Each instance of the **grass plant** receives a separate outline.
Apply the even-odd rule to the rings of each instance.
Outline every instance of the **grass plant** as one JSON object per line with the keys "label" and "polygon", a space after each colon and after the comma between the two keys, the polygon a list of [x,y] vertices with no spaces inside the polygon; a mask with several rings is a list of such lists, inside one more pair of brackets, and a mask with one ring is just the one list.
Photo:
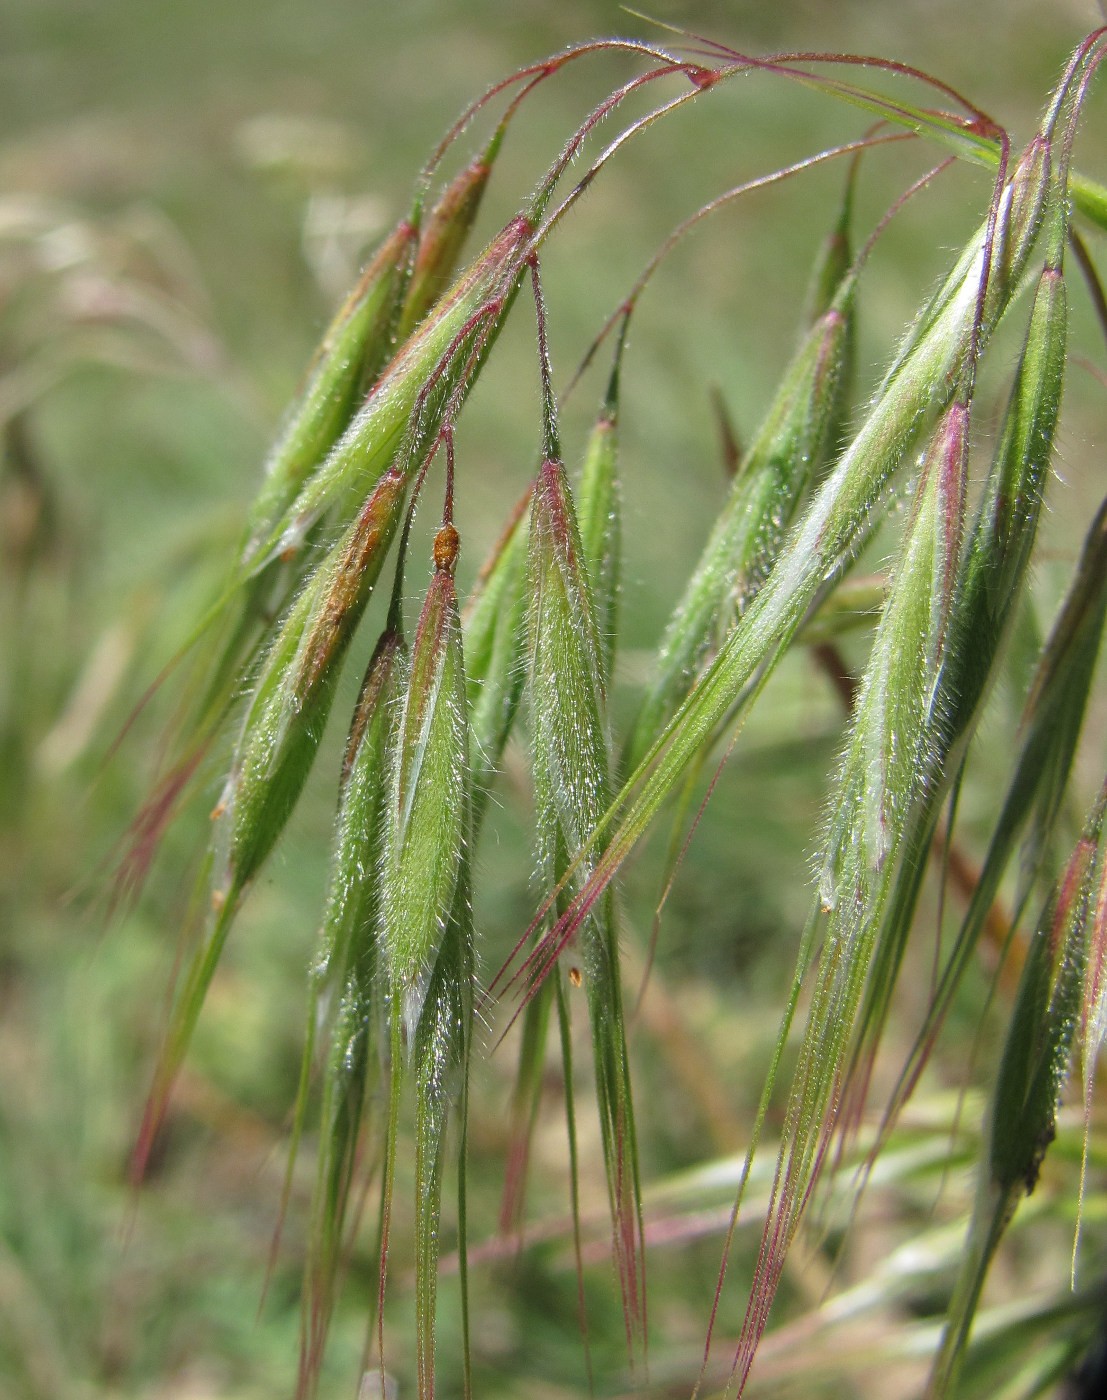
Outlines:
{"label": "grass plant", "polygon": [[[794,1393],[864,1394],[1037,1395],[1090,1360],[1107,1303],[1107,1184],[1096,1065],[1107,1021],[1102,699],[1097,663],[1107,608],[1106,504],[1083,521],[1063,588],[1044,590],[1042,533],[1072,357],[1070,267],[1077,262],[1107,334],[1093,239],[1107,232],[1107,187],[1077,169],[1080,129],[1107,39],[1099,28],[1075,48],[1021,151],[998,122],[940,80],[897,61],[839,53],[748,54],[680,31],[578,44],[496,82],[449,130],[322,339],[268,454],[263,480],[177,653],[134,713],[138,727],[175,691],[156,781],[117,861],[119,908],[134,908],[155,849],[190,803],[211,811],[210,833],[181,928],[178,965],[131,1170],[138,1188],[173,1151],[175,1095],[188,1094],[191,1057],[234,939],[313,786],[334,798],[330,867],[308,974],[298,1089],[278,1139],[288,1164],[272,1205],[285,1233],[269,1254],[274,1288],[300,1263],[298,1397],[338,1393],[327,1346],[345,1288],[366,1314],[359,1392],[508,1394],[495,1360],[495,1287],[534,1291],[531,1324],[579,1337],[579,1366],[564,1392],[735,1395],[792,1383]],[[767,189],[838,164],[841,200],[809,203],[816,250],[794,353],[743,449],[721,410],[730,481],[687,578],[669,577],[665,519],[650,522],[674,606],[644,652],[622,568],[636,479],[623,439],[646,289],[704,224]],[[773,820],[774,782],[742,770],[744,742],[797,664],[822,668],[845,711],[819,753],[821,794],[786,980],[747,1002],[756,1051],[711,1057],[679,1023],[654,962],[667,937],[666,902],[736,772],[741,816],[716,839],[734,844]],[[633,285],[593,308],[575,375],[555,374],[547,258],[574,239],[570,215],[638,141],[752,76],[817,101],[853,131],[692,207]],[[959,164],[986,170],[991,192],[872,385],[857,361],[858,334],[884,237]],[[533,347],[534,445],[471,589],[464,581],[466,499],[481,478],[466,426],[511,323]],[[527,107],[591,62],[619,73],[482,249],[467,251]],[[963,810],[990,727],[1003,729],[996,790],[964,853]],[[530,901],[510,932],[484,928],[501,842]],[[921,148],[928,153],[868,227],[862,194],[871,165]],[[45,1337],[16,1266],[0,1256],[0,1289],[16,1299],[5,1334]],[[1064,1237],[1064,1269],[1027,1292],[1011,1256]],[[871,1200],[891,1201],[896,1225],[859,1264],[854,1242]],[[673,1093],[729,1150],[712,1159],[694,1131],[659,1131]],[[972,1070],[945,1093],[931,1079],[952,1024]],[[565,1179],[558,1211],[535,1205],[553,1154]],[[539,1383],[543,1340],[515,1361],[523,1388]],[[176,309],[156,319],[170,355],[186,347]],[[599,404],[578,444],[575,406],[590,391]],[[28,1361],[25,1393],[55,1393]],[[908,1379],[885,1393],[879,1377],[893,1362]],[[0,1168],[23,1194],[18,1150]],[[325,740],[329,725],[346,735],[339,763]],[[344,667],[369,660],[356,696]],[[436,521],[427,565],[420,511]]]}

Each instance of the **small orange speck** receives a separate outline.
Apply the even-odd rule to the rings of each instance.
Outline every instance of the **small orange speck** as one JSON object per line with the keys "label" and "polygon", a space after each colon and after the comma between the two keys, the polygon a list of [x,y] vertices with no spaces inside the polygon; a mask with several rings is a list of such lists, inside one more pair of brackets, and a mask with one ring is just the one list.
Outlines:
{"label": "small orange speck", "polygon": [[572,966],[569,970],[569,978],[571,983],[575,988],[579,988],[582,984],[582,975],[579,968]]}
{"label": "small orange speck", "polygon": [[216,821],[222,817],[227,809],[227,805],[224,800],[220,800],[210,813],[210,821]]}
{"label": "small orange speck", "polygon": [[440,529],[435,537],[433,548],[433,558],[436,570],[445,572],[452,573],[455,566],[459,548],[459,536],[455,527],[449,523],[445,523]]}
{"label": "small orange speck", "polygon": [[221,911],[226,903],[226,893],[219,890],[212,891],[211,902],[213,911],[217,914]]}

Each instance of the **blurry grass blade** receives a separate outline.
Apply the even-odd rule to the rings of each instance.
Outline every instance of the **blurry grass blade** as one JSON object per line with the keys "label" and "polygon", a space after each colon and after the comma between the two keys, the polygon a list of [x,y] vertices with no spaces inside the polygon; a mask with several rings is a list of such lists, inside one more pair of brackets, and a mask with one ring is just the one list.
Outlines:
{"label": "blurry grass blade", "polygon": [[656,677],[641,707],[627,755],[627,771],[636,767],[688,692],[701,663],[719,647],[762,586],[773,565],[805,491],[821,465],[839,423],[839,400],[845,351],[850,338],[854,289],[851,279],[805,337],[784,378],[767,417],[754,440],[702,556],[667,627],[660,646]]}
{"label": "blurry grass blade", "polygon": [[454,904],[468,830],[469,798],[467,707],[461,633],[453,575],[457,552],[457,534],[452,525],[444,525],[435,539],[435,569],[413,643],[390,798],[383,886],[383,915],[392,1019],[401,1026],[403,1042],[410,1047],[447,922]]}
{"label": "blurry grass blade", "polygon": [[523,217],[514,219],[459,278],[402,346],[339,441],[287,508],[258,523],[257,546],[245,562],[255,572],[277,554],[299,550],[313,524],[333,509],[343,519],[397,458],[407,462],[420,462],[436,437],[448,409],[452,414],[470,386],[507,313],[522,276],[531,229]]}
{"label": "blurry grass blade", "polygon": [[473,814],[473,841],[477,841],[489,794],[516,716],[524,687],[525,577],[531,494],[527,491],[479,576],[463,617],[470,732],[470,756]]}
{"label": "blurry grass blade", "polygon": [[583,556],[589,572],[597,627],[601,646],[605,681],[610,683],[615,653],[621,558],[621,494],[617,471],[617,366],[606,401],[588,441],[577,494],[577,510]]}
{"label": "blurry grass blade", "polygon": [[1088,881],[1102,829],[1105,802],[1100,798],[1063,875],[1046,904],[1039,926],[1028,950],[995,1085],[987,1125],[986,1151],[979,1170],[977,1194],[967,1243],[941,1343],[927,1387],[927,1400],[945,1396],[955,1383],[963,1351],[991,1260],[1022,1196],[1033,1192],[1044,1156],[1055,1134],[1056,1111],[1068,1068],[1080,1006],[1085,964],[1085,927],[1089,898]]}
{"label": "blurry grass blade", "polygon": [[492,163],[498,150],[500,133],[498,131],[489,148],[463,169],[445,189],[427,217],[420,236],[413,269],[399,321],[398,340],[404,341],[438,300],[454,272],[462,249],[476,219],[492,169]]}
{"label": "blurry grass blade", "polygon": [[267,461],[265,483],[250,510],[245,554],[249,558],[267,538],[272,521],[286,509],[312,471],[323,461],[352,418],[360,397],[369,389],[392,352],[398,315],[409,283],[418,235],[417,227],[405,219],[385,241],[329,327],[309,369],[305,385],[288,413],[279,437]]}
{"label": "blurry grass blade", "polygon": [[[536,809],[541,863],[550,889],[556,889],[573,866],[577,882],[588,876],[589,859],[576,860],[608,804],[608,753],[603,666],[589,577],[564,469],[558,461],[546,459],[535,484],[530,528],[528,644]],[[579,949],[572,954],[587,993],[602,1137],[613,1223],[615,1261],[620,1280],[631,1356],[646,1335],[640,1192],[614,908],[609,897],[579,929]]]}

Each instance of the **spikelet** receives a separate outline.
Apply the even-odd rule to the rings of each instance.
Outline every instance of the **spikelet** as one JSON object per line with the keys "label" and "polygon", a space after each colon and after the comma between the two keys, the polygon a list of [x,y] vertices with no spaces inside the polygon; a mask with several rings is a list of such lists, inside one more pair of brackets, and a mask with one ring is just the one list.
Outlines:
{"label": "spikelet", "polygon": [[497,132],[488,148],[460,172],[443,191],[427,218],[421,234],[413,268],[400,316],[397,335],[401,342],[406,339],[440,298],[454,272],[462,249],[476,219],[499,146],[501,133]]}
{"label": "spikelet", "polygon": [[642,704],[626,754],[626,770],[633,771],[688,692],[701,665],[716,651],[766,580],[804,494],[824,464],[838,433],[848,352],[851,346],[855,282],[849,276],[804,338],[781,383],[768,414],[749,449],[696,568],[672,616],[661,641],[654,680]]}
{"label": "spikelet", "polygon": [[[924,801],[916,810],[904,839],[908,853],[883,922],[862,1012],[854,1061],[864,1072],[851,1092],[859,1107],[891,1003],[891,993],[902,962],[925,863],[946,785],[939,775],[955,772],[973,733],[1027,573],[1047,481],[1059,409],[1067,340],[1067,305],[1061,263],[1067,219],[1064,198],[1056,191],[1052,198],[1046,264],[1038,280],[1023,347],[985,489],[959,573],[944,658],[930,710],[927,761],[933,775]],[[1076,725],[1058,724],[1052,712],[1044,728],[1031,705],[1024,731],[1029,741],[964,921],[913,1051],[886,1110],[885,1129],[894,1121],[917,1078],[984,925],[1018,833],[1029,813],[1030,791],[1040,789],[1043,777],[1055,768],[1042,746],[1044,740],[1066,778],[1073,748],[1065,746],[1067,732],[1074,743],[1084,704],[1079,700]],[[1070,672],[1061,690],[1071,703],[1086,694],[1090,674]],[[1056,805],[1044,800],[1041,825],[1051,827]]]}
{"label": "spikelet", "polygon": [[459,541],[453,525],[445,524],[434,539],[435,572],[421,614],[412,650],[391,786],[383,877],[383,918],[392,1018],[401,1025],[403,1043],[409,1046],[421,1014],[429,980],[455,899],[463,849],[468,837],[469,803],[467,706],[461,632],[453,574]]}
{"label": "spikelet", "polygon": [[[958,399],[945,411],[921,463],[919,481],[895,571],[857,703],[827,834],[826,854],[819,873],[819,896],[827,921],[802,1044],[793,1078],[761,1250],[735,1360],[740,1385],[745,1383],[780,1278],[782,1266],[836,1125],[843,1075],[884,902],[892,882],[901,841],[913,809],[925,789],[928,771],[925,749],[928,709],[949,633],[949,618],[960,550],[968,449],[968,405]],[[797,988],[814,948],[809,937],[796,975]]]}
{"label": "spikelet", "polygon": [[[416,1311],[419,1396],[426,1400],[434,1394],[434,1327],[438,1257],[438,1226],[444,1146],[450,1106],[466,1076],[472,1016],[473,947],[469,872],[470,800],[466,688],[461,629],[453,576],[458,550],[457,530],[447,521],[433,542],[435,569],[413,643],[388,799],[381,891],[383,936],[389,992],[392,1058],[390,1115],[386,1150],[385,1219],[390,1211],[399,1099],[407,1056],[416,1085]],[[387,1227],[382,1238],[382,1291],[387,1247]]]}
{"label": "spikelet", "polygon": [[435,1324],[439,1252],[439,1222],[445,1147],[451,1108],[460,1100],[458,1251],[461,1264],[463,1355],[467,1395],[470,1391],[467,1284],[465,1272],[466,1231],[465,1176],[467,1093],[472,1026],[475,959],[471,908],[470,857],[467,844],[461,854],[453,905],[425,997],[412,1052],[412,1073],[416,1089],[415,1237],[417,1370],[420,1400],[432,1400],[434,1394]]}
{"label": "spikelet", "polygon": [[527,491],[482,569],[464,613],[463,620],[469,710],[473,837],[476,842],[486,808],[489,793],[517,714],[524,686],[525,580],[531,492]]}
{"label": "spikelet", "polygon": [[459,278],[399,350],[328,457],[307,480],[293,502],[258,525],[256,544],[243,564],[255,573],[277,556],[298,551],[315,523],[332,510],[342,522],[395,460],[420,463],[436,437],[447,414],[454,415],[503,322],[523,274],[531,230],[528,220],[520,216],[510,223]]}
{"label": "spikelet", "polygon": [[383,243],[329,327],[313,359],[300,394],[287,413],[282,429],[266,463],[264,485],[249,510],[245,556],[253,555],[264,538],[270,521],[286,509],[312,471],[323,461],[348,424],[365,393],[372,387],[393,349],[398,318],[409,286],[419,233],[414,223],[405,219]]}
{"label": "spikelet", "polygon": [[929,712],[947,642],[961,542],[968,454],[968,406],[957,400],[946,412],[921,463],[919,484],[899,561],[862,685],[848,749],[838,786],[841,796],[828,833],[827,856],[818,878],[823,909],[833,910],[845,894],[847,904],[894,853],[903,826],[926,781],[929,757],[926,749]]}
{"label": "spikelet", "polygon": [[199,1012],[243,894],[278,840],[310,771],[329,715],[344,655],[376,582],[402,509],[406,480],[391,471],[380,481],[350,529],[306,583],[273,642],[250,697],[229,774],[213,818],[213,913],[210,926],[195,952],[175,1004],[150,1095],[136,1160],[144,1161],[172,1083],[191,1038]]}
{"label": "spikelet", "polygon": [[324,1039],[325,1055],[318,1158],[303,1293],[299,1395],[314,1395],[328,1331],[364,1107],[372,1082],[382,1016],[380,984],[380,881],[386,801],[405,647],[400,634],[390,627],[381,635],[365,674],[347,743],[327,899],[317,955],[312,967],[303,1070],[289,1165],[290,1173],[299,1136],[316,1037]]}
{"label": "spikelet", "polygon": [[587,443],[576,499],[582,554],[589,572],[605,682],[610,685],[614,666],[621,564],[621,490],[617,472],[618,436],[618,385],[619,367],[616,363],[602,408]]}
{"label": "spikelet", "polygon": [[1107,796],[1103,789],[1064,872],[1048,898],[1026,956],[985,1123],[985,1148],[979,1169],[972,1217],[941,1341],[926,1388],[926,1400],[938,1400],[953,1389],[989,1265],[1022,1197],[1035,1189],[1042,1161],[1056,1132],[1056,1113],[1067,1072],[1083,994],[1087,954],[1087,922],[1094,898]]}
{"label": "spikelet", "polygon": [[[534,749],[533,765],[540,863],[550,890],[557,888],[573,869],[570,888],[579,888],[592,867],[585,845],[609,801],[608,755],[602,651],[588,574],[568,484],[561,461],[546,457],[534,485],[528,560],[528,669]],[[614,1247],[630,1347],[644,1337],[645,1305],[637,1157],[613,902],[607,896],[579,929],[579,946],[573,956],[587,993],[606,1169],[614,1230]]]}

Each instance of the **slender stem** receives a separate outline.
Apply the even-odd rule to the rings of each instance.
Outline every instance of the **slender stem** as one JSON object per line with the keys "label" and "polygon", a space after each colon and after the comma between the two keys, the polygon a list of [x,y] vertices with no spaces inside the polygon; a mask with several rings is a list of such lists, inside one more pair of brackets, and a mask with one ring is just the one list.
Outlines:
{"label": "slender stem", "polygon": [[[712,198],[675,228],[640,274],[627,296],[610,315],[588,349],[563,394],[566,399],[590,365],[597,350],[620,319],[624,318],[623,339],[626,333],[625,321],[636,308],[638,300],[663,261],[693,228],[709,216],[743,195],[767,188],[795,175],[844,155],[858,156],[866,150],[883,145],[918,139],[913,132],[897,132],[881,135],[870,135],[820,152],[770,173],[744,182]],[[900,197],[878,226],[877,233],[882,232],[891,215],[912,195],[955,158],[951,157],[932,170]],[[858,258],[858,264],[870,253],[875,234]],[[584,179],[591,179],[591,170]]]}
{"label": "slender stem", "polygon": [[547,316],[542,292],[538,259],[536,255],[531,258],[531,277],[536,313],[537,335],[543,403],[543,458],[548,461],[560,460],[560,447],[556,414],[556,399],[554,394],[548,340]]}

